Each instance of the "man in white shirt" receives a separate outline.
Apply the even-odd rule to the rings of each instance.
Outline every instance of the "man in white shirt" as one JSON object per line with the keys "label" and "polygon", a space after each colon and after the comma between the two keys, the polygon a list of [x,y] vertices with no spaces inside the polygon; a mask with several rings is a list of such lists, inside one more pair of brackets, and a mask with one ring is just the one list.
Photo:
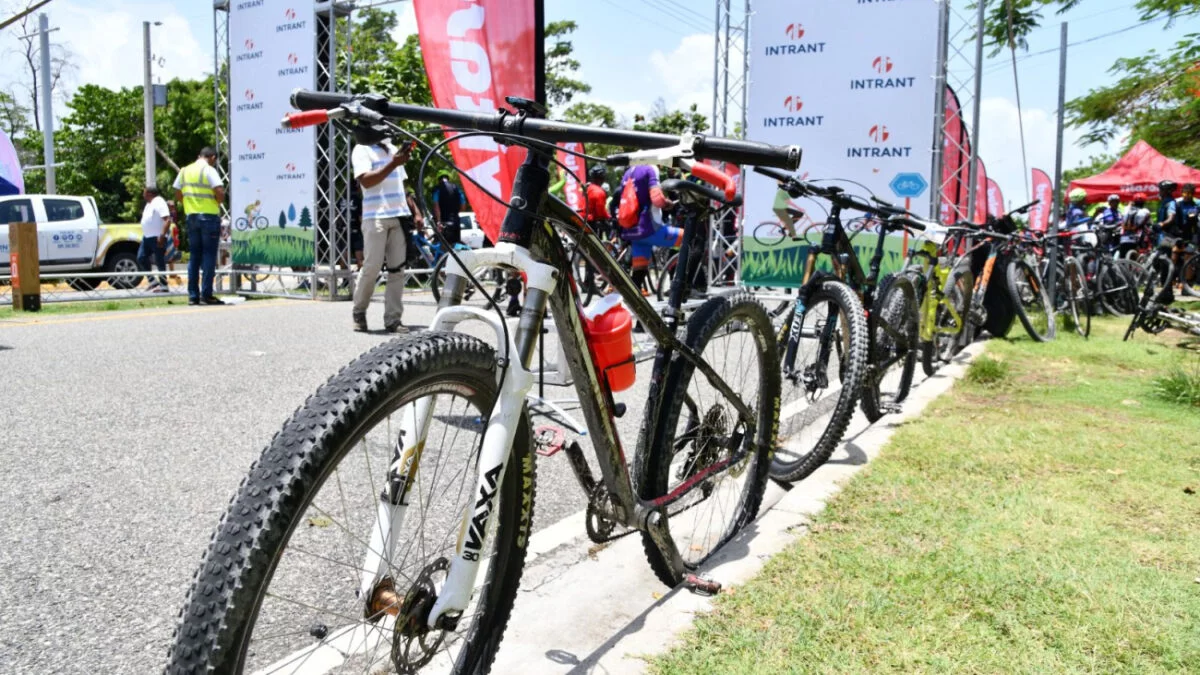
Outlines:
{"label": "man in white shirt", "polygon": [[[146,203],[141,218],[142,233],[143,237],[137,258],[139,268],[143,271],[150,271],[150,258],[153,254],[153,260],[160,273],[166,271],[165,252],[166,237],[171,223],[170,209],[156,186],[148,186],[144,189],[143,196]],[[165,293],[169,291],[166,277],[161,273],[156,279],[151,279],[149,286],[150,292]]]}
{"label": "man in white shirt", "polygon": [[358,127],[355,131],[356,144],[351,154],[353,175],[362,188],[362,229],[364,244],[364,257],[355,288],[353,302],[353,324],[356,331],[367,331],[366,313],[385,259],[390,277],[385,291],[384,322],[387,332],[403,333],[408,331],[401,322],[404,283],[403,272],[407,248],[406,229],[411,229],[412,212],[407,201],[404,182],[407,176],[403,164],[409,159],[411,147],[398,151],[386,137],[387,127],[378,125],[370,127]]}

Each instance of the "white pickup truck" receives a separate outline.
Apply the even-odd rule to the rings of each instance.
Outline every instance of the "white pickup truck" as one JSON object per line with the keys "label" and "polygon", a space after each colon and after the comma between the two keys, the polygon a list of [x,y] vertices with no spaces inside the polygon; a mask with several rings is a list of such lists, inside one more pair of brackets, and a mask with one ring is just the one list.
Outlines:
{"label": "white pickup truck", "polygon": [[[8,222],[35,222],[37,227],[40,270],[42,275],[72,272],[105,272],[116,275],[106,280],[115,288],[133,288],[141,283],[136,258],[141,241],[141,225],[107,225],[101,222],[94,198],[56,195],[12,195],[0,197],[0,275],[10,274],[10,247]],[[101,278],[73,278],[68,274],[62,274],[75,290],[91,290],[107,279]]]}

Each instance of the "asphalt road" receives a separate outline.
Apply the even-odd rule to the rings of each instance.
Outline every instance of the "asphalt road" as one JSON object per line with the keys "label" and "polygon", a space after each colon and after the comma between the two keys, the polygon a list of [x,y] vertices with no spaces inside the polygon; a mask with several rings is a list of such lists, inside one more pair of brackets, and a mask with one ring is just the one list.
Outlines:
{"label": "asphalt road", "polygon": [[[349,304],[300,301],[254,301],[226,307],[172,307],[168,309],[0,321],[1,430],[0,512],[4,521],[0,550],[0,673],[146,673],[160,670],[187,587],[219,517],[250,464],[287,417],[331,374],[388,335],[351,332]],[[535,529],[545,528],[586,505],[563,455],[539,459]],[[642,363],[636,387],[619,396],[631,406],[619,425],[630,456],[646,393],[649,363]],[[433,306],[412,304],[405,315],[406,324],[420,325],[432,318]],[[548,386],[548,398],[570,398],[573,390]],[[375,303],[368,314],[373,326],[382,325],[382,307]]]}

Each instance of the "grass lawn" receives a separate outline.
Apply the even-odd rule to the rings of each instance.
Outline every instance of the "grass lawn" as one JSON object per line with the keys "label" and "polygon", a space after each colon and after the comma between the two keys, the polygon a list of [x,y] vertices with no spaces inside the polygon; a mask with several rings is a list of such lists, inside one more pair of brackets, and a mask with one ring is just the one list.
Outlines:
{"label": "grass lawn", "polygon": [[122,298],[121,299],[44,303],[39,312],[17,312],[10,306],[0,307],[0,319],[25,318],[35,318],[41,315],[53,315],[111,311],[116,311],[173,306],[187,306],[187,297],[176,297]]}
{"label": "grass lawn", "polygon": [[1185,372],[1198,373],[1197,357],[1173,346],[1179,334],[1139,335],[1130,343],[1119,342],[1128,320],[1096,320],[1090,342],[1070,336],[1048,344],[994,341],[986,352],[997,361],[979,366],[916,420],[901,427],[885,450],[815,520],[809,533],[771,561],[754,580],[725,594],[672,651],[649,665],[655,673],[932,672],[979,673],[1117,673],[1200,672],[1200,409],[1157,399],[1153,380],[1183,363]]}

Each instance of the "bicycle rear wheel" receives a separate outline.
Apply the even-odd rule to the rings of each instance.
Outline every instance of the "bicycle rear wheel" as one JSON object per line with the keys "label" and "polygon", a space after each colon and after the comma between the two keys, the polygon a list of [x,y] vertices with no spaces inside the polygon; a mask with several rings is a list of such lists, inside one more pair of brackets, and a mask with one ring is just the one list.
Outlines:
{"label": "bicycle rear wheel", "polygon": [[949,362],[961,348],[959,337],[963,334],[968,309],[967,304],[974,288],[974,278],[968,266],[961,264],[951,271],[950,275],[942,292],[943,296],[936,309],[933,341],[922,344],[922,367],[926,375],[932,376],[942,363]]}
{"label": "bicycle rear wheel", "polygon": [[[316,672],[487,672],[502,638],[520,580],[531,523],[534,483],[528,420],[522,415],[507,467],[500,467],[493,495],[489,533],[476,553],[482,562],[470,605],[451,627],[426,630],[428,613],[446,575],[447,560],[456,554],[465,517],[477,512],[476,489],[479,440],[497,394],[494,350],[475,338],[453,333],[425,333],[384,343],[358,358],[320,388],[284,426],[251,469],[223,517],[194,580],[169,656],[168,672],[294,672],[302,664]],[[403,429],[412,429],[418,405],[431,404],[427,435],[405,441]],[[392,493],[406,506],[403,520],[384,530],[378,515],[388,511]],[[380,567],[369,564],[368,549],[382,556]],[[407,481],[398,479],[393,467],[407,471]],[[394,546],[381,545],[388,530]]]}
{"label": "bicycle rear wheel", "polygon": [[[727,468],[702,481],[679,501],[666,507],[667,526],[686,571],[694,570],[757,515],[765,488],[771,451],[777,433],[780,383],[772,326],[765,309],[746,292],[706,300],[689,321],[686,340],[756,415],[754,430],[747,430],[731,403],[685,359],[676,359],[664,380],[665,406],[644,463],[646,470],[638,488],[643,499],[652,499],[674,493],[705,469],[724,462],[734,462]],[[681,581],[649,534],[643,532],[643,544],[651,566],[659,579],[671,587]]]}
{"label": "bicycle rear wheel", "polygon": [[1043,342],[1053,339],[1056,334],[1056,326],[1049,296],[1040,276],[1029,264],[1022,260],[1012,260],[1007,267],[1006,278],[1009,292],[1013,300],[1017,314],[1030,337],[1036,341]]}
{"label": "bicycle rear wheel", "polygon": [[1180,267],[1179,280],[1181,282],[1183,293],[1189,296],[1200,296],[1200,253],[1192,256]]}
{"label": "bicycle rear wheel", "polygon": [[862,410],[868,421],[875,422],[890,408],[902,402],[910,391],[918,350],[918,315],[915,290],[908,277],[889,275],[879,284],[879,293],[868,321],[870,358],[860,400]]}
{"label": "bicycle rear wheel", "polygon": [[1098,301],[1105,311],[1114,315],[1129,315],[1136,311],[1137,301],[1136,283],[1125,270],[1124,266],[1111,259],[1101,258],[1095,279],[1096,293],[1094,299]]}
{"label": "bicycle rear wheel", "polygon": [[771,476],[778,480],[791,482],[803,479],[827,461],[844,434],[860,395],[867,366],[869,339],[865,312],[858,297],[843,281],[829,279],[813,289],[801,314],[791,313],[781,329],[779,339],[783,346],[783,390],[780,418],[780,444],[771,465]]}

